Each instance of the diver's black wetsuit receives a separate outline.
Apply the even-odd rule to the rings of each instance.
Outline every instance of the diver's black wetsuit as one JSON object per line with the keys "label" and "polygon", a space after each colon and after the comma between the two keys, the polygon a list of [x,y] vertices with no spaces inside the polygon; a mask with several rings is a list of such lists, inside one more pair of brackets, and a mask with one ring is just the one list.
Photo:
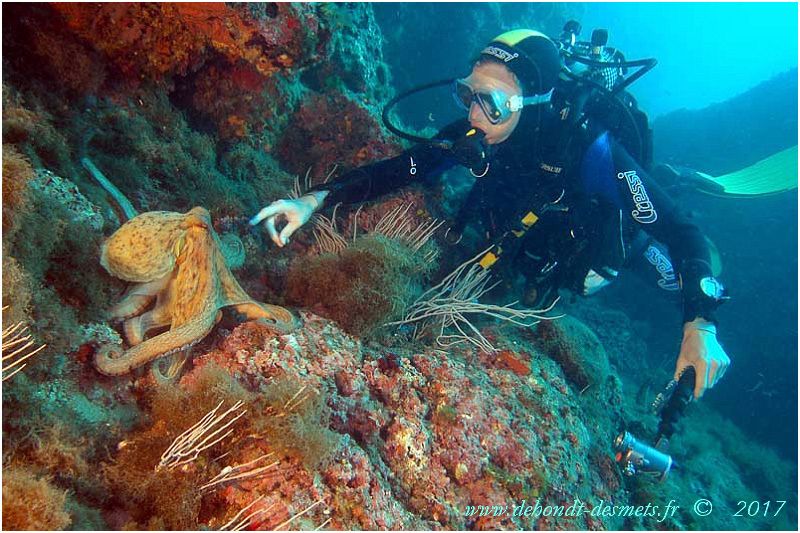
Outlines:
{"label": "diver's black wetsuit", "polygon": [[[535,113],[525,113],[511,136],[505,142],[490,146],[489,169],[483,177],[477,179],[459,217],[460,222],[481,219],[490,243],[519,224],[520,219],[531,209],[539,218],[511,253],[501,259],[519,269],[530,281],[555,288],[564,287],[580,293],[584,291],[584,280],[591,269],[605,277],[613,277],[619,269],[632,263],[631,254],[646,258],[660,272],[662,289],[678,289],[672,264],[683,282],[684,322],[700,316],[711,321],[717,302],[700,292],[700,278],[712,276],[708,246],[702,233],[681,214],[673,202],[607,132],[583,133],[584,140],[571,144],[571,151],[556,149],[558,135],[549,136],[542,142],[537,142],[536,135],[539,118]],[[325,203],[332,206],[340,202],[347,204],[370,200],[413,183],[429,183],[431,178],[458,164],[451,151],[427,145],[417,145],[398,156],[353,170],[337,180],[314,188],[329,191]],[[462,137],[471,126],[464,120],[448,125],[437,138],[454,140]],[[642,237],[642,230],[667,246],[672,261]],[[482,168],[472,170],[480,174]]]}

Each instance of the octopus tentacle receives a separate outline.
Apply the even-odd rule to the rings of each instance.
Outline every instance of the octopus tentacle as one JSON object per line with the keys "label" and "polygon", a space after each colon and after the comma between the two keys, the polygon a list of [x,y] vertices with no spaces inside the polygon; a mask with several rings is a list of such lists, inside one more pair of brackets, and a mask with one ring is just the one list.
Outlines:
{"label": "octopus tentacle", "polygon": [[159,309],[156,309],[126,320],[123,327],[126,339],[132,347],[142,342],[149,331],[156,328],[170,326],[170,319],[168,315]]}
{"label": "octopus tentacle", "polygon": [[288,332],[296,328],[297,324],[297,320],[291,312],[284,308],[279,306],[261,303],[251,300],[241,302],[231,302],[224,304],[227,306],[233,306],[236,311],[246,316],[248,320],[256,320],[263,319]]}
{"label": "octopus tentacle", "polygon": [[132,293],[127,295],[110,310],[111,320],[126,320],[139,314],[151,304],[155,300],[155,296],[146,294],[136,294]]}
{"label": "octopus tentacle", "polygon": [[[174,383],[185,363],[191,356],[192,348],[187,349],[173,354],[160,361],[155,362],[151,367],[151,374],[159,384],[163,384]],[[163,361],[167,363],[167,368],[163,370],[162,365]]]}
{"label": "octopus tentacle", "polygon": [[158,358],[189,348],[204,338],[211,330],[215,324],[217,310],[212,308],[212,312],[207,312],[184,324],[145,341],[123,352],[116,346],[107,347],[98,351],[95,356],[95,366],[101,373],[111,376],[121,375]]}
{"label": "octopus tentacle", "polygon": [[272,321],[278,326],[288,331],[296,327],[296,320],[292,313],[282,307],[256,302],[246,293],[227,267],[219,254],[216,261],[216,266],[221,287],[221,296],[223,300],[219,306],[234,306],[237,311],[245,315],[249,320],[266,319]]}
{"label": "octopus tentacle", "polygon": [[118,319],[123,320],[129,318],[142,312],[168,284],[170,280],[171,275],[167,275],[150,282],[137,284],[131,287],[120,302],[113,307],[110,312],[113,319]]}
{"label": "octopus tentacle", "polygon": [[[218,274],[221,287],[221,294],[226,302],[237,302],[252,301],[252,298],[247,294],[233,275],[225,262],[222,252],[216,253],[214,266]],[[231,305],[227,303],[225,305]]]}

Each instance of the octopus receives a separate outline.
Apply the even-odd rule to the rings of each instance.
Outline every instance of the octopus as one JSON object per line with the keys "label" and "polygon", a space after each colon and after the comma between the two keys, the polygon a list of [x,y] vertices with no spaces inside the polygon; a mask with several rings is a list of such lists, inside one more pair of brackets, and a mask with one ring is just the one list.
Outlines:
{"label": "octopus", "polygon": [[[221,318],[223,307],[232,307],[248,319],[266,321],[279,331],[288,332],[296,327],[296,320],[292,313],[282,307],[254,301],[241,287],[231,272],[225,258],[225,247],[212,226],[210,214],[205,208],[195,207],[185,214],[162,211],[145,212],[134,217],[122,226],[104,242],[101,252],[101,265],[113,276],[134,283],[120,302],[111,309],[111,318],[123,321],[123,330],[130,347],[126,351],[117,345],[107,345],[96,352],[94,363],[101,373],[114,376],[125,374],[151,361],[186,350],[205,338]],[[165,327],[169,329],[149,338],[148,333]]]}

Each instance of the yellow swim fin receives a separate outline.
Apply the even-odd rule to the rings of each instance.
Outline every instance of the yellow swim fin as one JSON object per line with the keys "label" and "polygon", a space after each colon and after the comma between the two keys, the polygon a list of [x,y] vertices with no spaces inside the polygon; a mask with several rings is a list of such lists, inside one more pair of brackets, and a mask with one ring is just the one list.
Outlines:
{"label": "yellow swim fin", "polygon": [[798,182],[798,148],[796,144],[792,147],[772,155],[746,168],[717,177],[698,172],[699,175],[720,186],[721,190],[717,191],[703,188],[697,188],[702,192],[715,196],[730,197],[749,197],[776,194],[797,188]]}

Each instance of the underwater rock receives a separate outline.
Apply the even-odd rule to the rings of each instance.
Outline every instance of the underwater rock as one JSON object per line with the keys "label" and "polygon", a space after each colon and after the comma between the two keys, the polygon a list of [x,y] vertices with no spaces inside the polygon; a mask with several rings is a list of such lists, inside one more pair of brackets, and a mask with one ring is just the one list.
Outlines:
{"label": "underwater rock", "polygon": [[[365,345],[343,333],[334,323],[301,311],[302,328],[285,335],[255,321],[236,327],[217,349],[194,359],[196,368],[212,363],[224,368],[250,391],[267,391],[273,382],[286,380],[326,396],[330,414],[329,426],[346,437],[321,469],[323,484],[312,487],[301,475],[293,489],[297,495],[313,492],[329,505],[330,526],[339,529],[387,527],[392,528],[531,528],[535,523],[528,517],[465,517],[467,505],[509,505],[544,498],[567,501],[572,497],[591,498],[592,488],[580,482],[589,471],[586,423],[603,423],[584,420],[576,406],[577,393],[567,387],[550,386],[559,368],[547,358],[530,358],[529,375],[502,367],[486,354],[480,355],[471,346],[457,347],[447,352],[430,348],[386,350],[376,345]],[[591,522],[579,518],[559,523],[561,527],[589,527]],[[616,494],[620,486],[605,488],[601,479],[596,480],[606,494]],[[273,526],[278,522],[270,520],[263,527]],[[610,519],[605,525],[612,528],[616,522]]]}
{"label": "underwater rock", "polygon": [[333,85],[344,85],[347,91],[363,95],[359,103],[372,108],[375,117],[380,113],[379,104],[388,99],[390,90],[389,70],[383,61],[383,53],[384,41],[381,29],[376,21],[372,5],[361,3],[328,3],[322,5],[320,9],[321,30],[328,37],[327,52],[328,60],[311,65],[303,75],[303,81],[312,89],[319,92],[325,92]]}
{"label": "underwater rock", "polygon": [[66,353],[77,347],[82,342],[83,335],[78,331],[80,322],[98,322],[103,320],[102,310],[117,289],[104,278],[96,259],[96,252],[102,237],[101,230],[105,223],[98,207],[81,193],[75,184],[48,170],[40,168],[32,174],[26,185],[24,200],[14,206],[9,227],[3,227],[3,297],[5,305],[11,305],[13,310],[9,314],[29,324],[34,335],[40,342],[48,344],[48,352]]}
{"label": "underwater rock", "polygon": [[73,222],[86,222],[93,230],[100,231],[104,223],[100,208],[91,203],[78,189],[76,185],[67,179],[61,177],[46,169],[39,168],[34,170],[34,175],[29,183],[32,188],[41,192],[46,196],[56,201],[62,205],[71,213]]}
{"label": "underwater rock", "polygon": [[[657,117],[653,123],[655,160],[689,167],[716,176],[746,167],[796,143],[798,122],[797,114],[798,70],[794,68],[780,74],[728,100],[699,109],[681,109]],[[774,102],[781,102],[782,106],[775,106]],[[712,144],[707,139],[715,139]]]}
{"label": "underwater rock", "polygon": [[645,339],[649,337],[649,331],[652,325],[649,321],[641,320],[634,320],[624,313],[614,309],[596,300],[588,299],[579,299],[570,303],[567,313],[577,319],[589,328],[597,337],[606,351],[611,365],[619,372],[623,372],[630,377],[641,377],[649,371],[648,358],[642,355],[648,353],[649,349]]}
{"label": "underwater rock", "polygon": [[70,29],[108,59],[123,75],[134,81],[146,78],[156,82],[189,72],[215,53],[227,58],[232,64],[241,59],[251,64],[262,74],[268,75],[304,61],[312,49],[307,42],[313,39],[313,26],[303,23],[313,8],[301,4],[279,7],[280,19],[257,20],[244,5],[239,7],[218,3],[154,4],[54,4],[53,8],[59,12]]}
{"label": "underwater rock", "polygon": [[521,376],[527,376],[531,374],[529,356],[525,356],[517,353],[511,350],[501,350],[497,352],[497,363],[502,368],[506,368]]}
{"label": "underwater rock", "polygon": [[315,94],[304,100],[291,118],[277,149],[278,158],[294,174],[303,174],[311,166],[313,175],[327,175],[337,163],[346,168],[356,167],[377,160],[391,157],[400,151],[400,145],[387,139],[380,128],[378,118],[340,92],[329,91],[325,94]]}
{"label": "underwater rock", "polygon": [[275,130],[278,124],[285,122],[285,115],[288,111],[285,100],[275,82],[263,76],[251,64],[236,64],[230,65],[209,64],[194,74],[191,80],[191,104],[202,116],[215,124],[220,139],[229,140],[246,140]]}
{"label": "underwater rock", "polygon": [[536,330],[538,339],[537,344],[541,350],[559,364],[563,371],[566,378],[581,391],[592,385],[604,383],[610,371],[607,355],[603,346],[593,331],[571,316],[567,316],[555,321],[543,321],[538,324]]}
{"label": "underwater rock", "polygon": [[[468,71],[470,58],[474,58],[491,37],[510,27],[510,21],[526,21],[523,26],[535,28],[549,35],[558,35],[565,21],[582,17],[580,4],[565,2],[481,2],[459,3],[435,2],[419,3],[388,2],[373,4],[375,16],[385,36],[384,58],[390,66],[398,87],[408,87],[443,78],[442,66],[447,64],[449,70],[446,75],[461,76]],[[460,58],[455,62],[449,64],[439,58]]]}
{"label": "underwater rock", "polygon": [[[102,467],[105,490],[112,491],[103,516],[111,527],[217,529],[244,508],[268,509],[244,522],[251,528],[274,529],[294,516],[297,527],[310,530],[324,524],[333,529],[617,529],[653,523],[613,516],[562,517],[511,515],[515,504],[569,506],[578,498],[592,509],[600,505],[628,503],[627,489],[602,437],[613,432],[611,417],[583,408],[580,394],[565,383],[558,365],[522,340],[490,325],[485,330],[503,340],[509,357],[529,362],[530,373],[521,373],[467,344],[446,351],[420,346],[389,350],[377,344],[364,344],[341,331],[333,322],[301,311],[302,327],[289,333],[254,320],[223,331],[209,351],[196,355],[192,367],[176,385],[139,388],[148,415],[135,428],[129,423]],[[222,442],[180,471],[154,473],[152,468],[175,435],[198,420],[210,405],[244,400],[248,411],[235,427],[235,437]],[[695,481],[676,473],[672,487],[713,486],[715,498],[730,499],[726,486],[738,487],[730,462],[697,431],[694,437],[675,441],[698,459],[686,465],[698,474]],[[266,474],[224,483],[198,495],[198,487],[231,465],[247,474],[246,464],[270,453],[277,464]],[[666,502],[673,496],[662,489],[642,487],[630,503]],[[725,483],[701,472],[713,456],[724,463]],[[60,479],[79,484],[88,482],[85,472]],[[69,424],[97,424],[92,420],[71,416]]]}
{"label": "underwater rock", "polygon": [[[61,54],[45,53],[59,45],[80,50],[75,54],[81,61],[81,74],[68,73],[81,80],[70,83],[71,87],[93,93],[106,91],[116,83],[125,93],[136,87],[154,84],[174,91],[175,100],[214,124],[221,139],[230,140],[257,137],[269,151],[287,124],[286,119],[303,99],[306,90],[343,93],[367,108],[372,116],[379,117],[381,104],[390,94],[388,69],[382,61],[382,35],[368,4],[299,4],[277,3],[270,9],[253,4],[55,4],[51,7],[63,22],[54,29],[48,42],[37,46],[41,59],[55,73],[68,71]],[[106,71],[114,72],[118,76],[106,76]]]}

